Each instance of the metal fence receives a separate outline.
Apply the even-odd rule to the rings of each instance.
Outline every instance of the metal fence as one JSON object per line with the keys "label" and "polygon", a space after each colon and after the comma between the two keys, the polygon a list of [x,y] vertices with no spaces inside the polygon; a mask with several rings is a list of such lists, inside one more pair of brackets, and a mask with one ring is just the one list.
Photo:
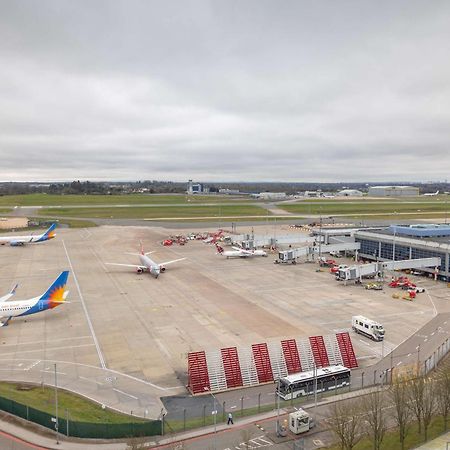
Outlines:
{"label": "metal fence", "polygon": [[[126,438],[157,435],[161,434],[162,430],[162,425],[160,420],[147,421],[143,422],[115,423],[93,423],[74,421],[69,419],[68,411],[62,411],[64,417],[58,417],[58,432],[67,436],[74,437],[100,439]],[[0,409],[9,413],[40,425],[56,431],[56,418],[52,415],[4,397],[0,397]]]}

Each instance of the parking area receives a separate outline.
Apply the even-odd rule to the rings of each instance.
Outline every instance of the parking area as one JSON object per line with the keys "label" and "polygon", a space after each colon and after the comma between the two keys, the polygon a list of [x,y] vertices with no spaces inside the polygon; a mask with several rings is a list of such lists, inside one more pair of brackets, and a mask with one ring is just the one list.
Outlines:
{"label": "parking area", "polygon": [[[14,282],[20,283],[16,299],[31,298],[43,292],[61,270],[70,269],[68,304],[40,314],[11,320],[10,325],[1,329],[0,378],[52,383],[56,362],[60,385],[79,392],[117,409],[157,418],[162,406],[158,397],[186,393],[186,356],[189,351],[204,350],[291,338],[330,334],[351,329],[351,315],[362,314],[382,323],[386,330],[385,343],[373,342],[360,336],[351,335],[360,365],[367,365],[388,352],[426,323],[445,302],[446,286],[426,278],[410,277],[428,290],[411,302],[392,298],[393,289],[387,287],[380,291],[367,291],[362,286],[338,284],[326,268],[320,271],[317,263],[300,263],[296,265],[273,264],[278,254],[270,254],[267,258],[227,259],[217,254],[214,246],[194,240],[183,246],[162,247],[161,241],[171,234],[171,230],[161,228],[103,226],[98,228],[77,230],[59,229],[57,238],[46,243],[22,247],[1,247],[0,270],[1,289],[5,294]],[[156,280],[148,274],[138,274],[130,267],[107,266],[106,262],[138,264],[138,257],[129,253],[138,253],[140,240],[157,262],[186,257],[184,261],[168,266],[167,271]]]}

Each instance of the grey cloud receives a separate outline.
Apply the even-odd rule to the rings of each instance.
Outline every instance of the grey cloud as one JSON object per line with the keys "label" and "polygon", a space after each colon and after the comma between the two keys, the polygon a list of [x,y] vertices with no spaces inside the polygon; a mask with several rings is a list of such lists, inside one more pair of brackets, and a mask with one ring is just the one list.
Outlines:
{"label": "grey cloud", "polygon": [[427,4],[417,1],[377,2],[365,1],[323,2],[258,0],[250,1],[51,1],[0,0],[0,148],[3,163],[0,179],[132,179],[139,178],[225,180],[283,180],[302,181],[443,179],[449,166],[450,84],[450,32],[447,22],[450,5],[442,0]]}

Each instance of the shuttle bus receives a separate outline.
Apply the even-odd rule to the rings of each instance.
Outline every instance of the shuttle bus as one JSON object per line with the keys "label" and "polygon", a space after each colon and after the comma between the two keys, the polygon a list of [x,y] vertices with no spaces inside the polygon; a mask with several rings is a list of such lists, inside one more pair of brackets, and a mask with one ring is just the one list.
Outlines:
{"label": "shuttle bus", "polygon": [[[306,371],[280,378],[277,388],[277,393],[282,399],[287,400],[303,396],[309,395],[314,393],[314,384],[315,382],[314,371]],[[317,392],[323,392],[350,385],[350,369],[339,364],[334,366],[323,367],[317,369]]]}

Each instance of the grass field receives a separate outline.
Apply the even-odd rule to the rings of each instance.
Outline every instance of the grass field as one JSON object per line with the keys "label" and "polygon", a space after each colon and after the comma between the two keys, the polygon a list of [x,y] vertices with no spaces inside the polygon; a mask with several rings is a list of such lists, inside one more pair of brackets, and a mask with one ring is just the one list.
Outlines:
{"label": "grass field", "polygon": [[133,219],[176,218],[215,217],[263,216],[268,216],[267,209],[251,205],[221,205],[213,206],[189,205],[175,206],[145,207],[114,207],[110,208],[104,207],[94,208],[96,207],[62,208],[46,208],[39,211],[39,215],[62,217],[118,219],[122,219],[126,218]]}
{"label": "grass field", "polygon": [[444,213],[450,211],[450,203],[442,201],[371,201],[367,202],[363,200],[358,202],[334,201],[311,203],[282,204],[276,205],[280,208],[294,214],[320,214],[324,215],[341,214],[376,214],[415,213]]}
{"label": "grass field", "polygon": [[0,214],[7,213],[9,213],[13,210],[9,208],[0,208]]}
{"label": "grass field", "polygon": [[[101,405],[90,401],[82,397],[60,389],[58,391],[58,406],[60,411],[64,413],[67,408],[71,420],[83,422],[108,423],[119,423],[142,422],[145,420],[133,417],[106,409],[102,409]],[[0,382],[0,396],[17,402],[50,414],[54,414],[55,409],[54,388],[19,384],[15,383]]]}
{"label": "grass field", "polygon": [[120,205],[159,204],[188,204],[242,202],[248,201],[248,199],[240,197],[214,195],[204,196],[190,195],[192,196],[169,194],[165,195],[153,194],[135,194],[113,195],[61,195],[39,194],[30,194],[26,195],[22,195],[0,196],[0,206],[31,206],[98,205]]}

